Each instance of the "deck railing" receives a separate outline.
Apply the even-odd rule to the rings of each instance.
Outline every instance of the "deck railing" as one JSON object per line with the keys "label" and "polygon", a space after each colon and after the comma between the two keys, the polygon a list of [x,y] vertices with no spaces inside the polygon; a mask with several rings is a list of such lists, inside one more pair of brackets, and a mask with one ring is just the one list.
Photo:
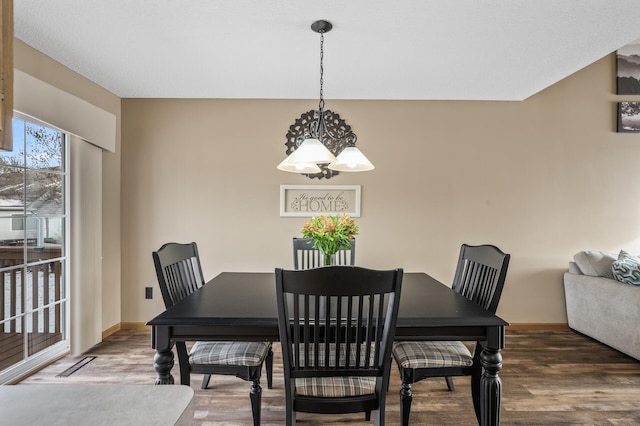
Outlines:
{"label": "deck railing", "polygon": [[2,245],[0,251],[0,370],[24,358],[25,346],[29,356],[62,339],[63,323],[62,301],[65,297],[63,285],[63,271],[60,245],[52,245],[43,247],[29,246],[11,245]]}

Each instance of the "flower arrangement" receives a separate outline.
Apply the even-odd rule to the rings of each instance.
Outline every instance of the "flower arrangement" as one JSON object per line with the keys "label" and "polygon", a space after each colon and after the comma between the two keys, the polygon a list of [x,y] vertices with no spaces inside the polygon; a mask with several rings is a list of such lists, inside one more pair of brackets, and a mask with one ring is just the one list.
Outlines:
{"label": "flower arrangement", "polygon": [[307,238],[311,238],[314,243],[313,247],[320,250],[324,260],[324,265],[330,265],[332,258],[342,247],[351,248],[350,238],[358,234],[358,228],[353,219],[347,214],[343,213],[342,215],[330,216],[321,215],[317,217],[312,217],[309,221],[305,223],[302,229],[302,235]]}

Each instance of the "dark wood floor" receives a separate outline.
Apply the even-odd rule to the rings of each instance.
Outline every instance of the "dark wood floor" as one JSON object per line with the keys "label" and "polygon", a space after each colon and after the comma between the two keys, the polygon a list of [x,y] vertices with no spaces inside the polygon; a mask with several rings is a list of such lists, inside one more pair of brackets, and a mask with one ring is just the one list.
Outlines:
{"label": "dark wood floor", "polygon": [[[502,425],[640,425],[640,363],[591,339],[569,330],[548,331],[507,331],[507,347],[503,352],[503,368],[501,375],[503,382]],[[19,385],[42,383],[114,383],[151,384],[155,377],[152,366],[153,350],[149,347],[150,333],[146,331],[121,330],[82,356],[66,357],[24,380]],[[414,385],[414,399],[411,419],[413,425],[476,425],[470,397],[469,379],[455,378],[456,392],[448,392],[443,379],[426,380]],[[251,425],[248,392],[248,383],[234,377],[214,376],[207,390],[199,390],[201,375],[193,375],[191,387],[196,391],[195,425]],[[268,390],[264,379],[262,417],[264,425],[280,425],[284,423],[284,404],[281,356],[277,343],[274,363],[274,389]],[[344,415],[322,416],[302,413],[298,415],[299,423],[308,425],[367,424],[362,415]],[[387,401],[387,424],[394,425],[399,424],[399,378],[395,367],[392,371],[391,386]],[[59,378],[55,377],[88,354],[97,357],[69,377]],[[173,372],[178,382],[179,375],[176,363]]]}

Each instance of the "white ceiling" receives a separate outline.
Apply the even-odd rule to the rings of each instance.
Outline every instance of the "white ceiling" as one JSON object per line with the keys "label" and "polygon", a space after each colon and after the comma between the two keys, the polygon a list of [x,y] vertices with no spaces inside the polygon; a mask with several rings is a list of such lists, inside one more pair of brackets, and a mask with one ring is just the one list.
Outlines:
{"label": "white ceiling", "polygon": [[640,37],[640,0],[315,0],[14,0],[16,37],[122,98],[274,98],[311,99],[319,97],[319,35],[310,30],[311,22],[325,18],[335,26],[325,37],[324,92],[325,99],[513,100],[523,100]]}

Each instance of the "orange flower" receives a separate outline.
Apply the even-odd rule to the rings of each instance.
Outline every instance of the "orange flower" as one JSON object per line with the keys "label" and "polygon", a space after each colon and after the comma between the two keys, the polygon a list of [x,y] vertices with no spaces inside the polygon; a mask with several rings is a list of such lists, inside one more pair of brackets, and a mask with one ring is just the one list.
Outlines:
{"label": "orange flower", "polygon": [[329,256],[335,254],[340,248],[344,247],[349,248],[351,239],[358,234],[358,228],[355,224],[354,220],[350,218],[348,214],[344,213],[342,215],[330,216],[321,215],[317,217],[313,217],[303,225],[302,234],[304,237],[313,239],[314,243],[314,248],[320,249],[324,254]]}

